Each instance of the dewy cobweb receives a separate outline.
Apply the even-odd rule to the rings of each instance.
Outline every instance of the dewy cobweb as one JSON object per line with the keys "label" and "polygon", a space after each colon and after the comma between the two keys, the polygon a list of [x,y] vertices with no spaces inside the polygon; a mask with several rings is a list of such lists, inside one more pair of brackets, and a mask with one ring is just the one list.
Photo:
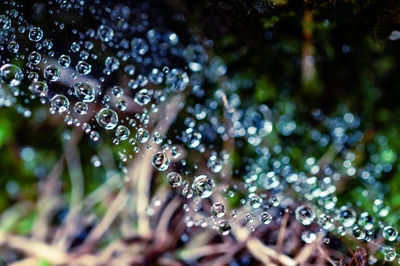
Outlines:
{"label": "dewy cobweb", "polygon": [[[145,4],[136,3],[131,7],[120,4],[103,6],[99,1],[56,1],[34,5],[36,16],[40,9],[45,10],[43,18],[32,19],[24,14],[29,6],[17,1],[6,1],[1,4],[3,12],[0,16],[1,79],[0,106],[14,109],[26,117],[33,117],[38,103],[46,107],[49,113],[61,120],[69,127],[77,128],[87,136],[90,143],[99,147],[110,138],[117,153],[120,171],[128,174],[131,162],[141,158],[150,162],[154,178],[168,183],[172,196],[183,200],[184,220],[187,228],[198,227],[214,228],[224,237],[244,227],[250,232],[281,220],[282,213],[290,212],[306,230],[300,238],[309,244],[319,238],[329,243],[329,234],[345,235],[351,239],[374,242],[376,235],[383,235],[388,245],[380,247],[388,261],[393,260],[397,254],[391,247],[398,239],[398,230],[384,221],[389,210],[379,195],[369,195],[375,200],[373,213],[364,212],[356,213],[354,203],[337,200],[336,187],[343,176],[352,176],[361,182],[370,183],[380,166],[376,161],[366,168],[354,167],[355,154],[345,147],[353,147],[363,140],[359,118],[346,110],[334,118],[326,117],[319,109],[311,113],[319,125],[310,129],[287,114],[266,105],[257,106],[239,97],[240,82],[227,76],[227,68],[221,58],[212,53],[212,42],[186,37],[182,41],[179,35],[149,15],[151,9]],[[304,165],[295,167],[287,154],[291,147],[285,144],[269,146],[269,138],[308,133],[314,145],[327,148],[328,156],[340,154],[334,163],[327,165],[311,155],[304,157]],[[240,154],[241,165],[232,165],[232,149],[249,152]],[[102,161],[94,154],[90,161],[95,168],[102,167]],[[127,176],[119,181],[122,187],[127,186],[133,177]],[[147,172],[143,170],[138,178],[146,179]],[[219,89],[211,90],[206,86],[214,86]]]}

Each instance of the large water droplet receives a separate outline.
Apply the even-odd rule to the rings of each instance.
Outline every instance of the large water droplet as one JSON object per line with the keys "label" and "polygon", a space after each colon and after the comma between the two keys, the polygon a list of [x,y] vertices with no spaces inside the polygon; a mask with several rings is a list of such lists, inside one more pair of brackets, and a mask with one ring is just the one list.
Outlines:
{"label": "large water droplet", "polygon": [[98,28],[97,33],[98,37],[104,42],[108,42],[112,40],[114,36],[114,31],[110,27],[103,25],[102,25]]}
{"label": "large water droplet", "polygon": [[106,108],[102,108],[96,115],[96,119],[99,125],[103,127],[107,130],[111,130],[115,128],[118,122],[118,116],[116,112],[114,110]]}
{"label": "large water droplet", "polygon": [[152,164],[156,169],[160,171],[164,171],[168,168],[170,161],[170,160],[166,154],[162,152],[159,152],[154,155],[153,154],[152,160]]}
{"label": "large water droplet", "polygon": [[146,105],[151,101],[151,99],[149,95],[149,93],[147,89],[143,89],[139,91],[135,94],[134,100],[135,102],[136,103],[141,106]]}
{"label": "large water droplet", "polygon": [[76,97],[84,102],[90,102],[94,101],[95,97],[95,91],[93,87],[89,84],[88,83],[80,82],[81,83],[76,83],[73,87]]}
{"label": "large water droplet", "polygon": [[23,79],[24,76],[22,71],[19,67],[12,64],[4,64],[0,69],[0,78],[3,82],[9,86],[13,87],[19,85]]}
{"label": "large water droplet", "polygon": [[51,100],[51,106],[54,110],[55,111],[59,113],[62,113],[67,111],[69,107],[69,102],[68,98],[63,95],[59,94],[56,94]]}
{"label": "large water droplet", "polygon": [[38,42],[42,39],[43,35],[43,32],[41,28],[39,27],[32,27],[29,32],[29,36],[28,34],[30,40],[34,42]]}
{"label": "large water droplet", "polygon": [[180,186],[182,182],[182,178],[181,175],[175,172],[170,172],[167,176],[167,180],[169,184],[173,187],[178,187]]}
{"label": "large water droplet", "polygon": [[61,73],[59,69],[55,66],[53,65],[49,65],[45,68],[44,73],[44,77],[52,82],[58,81],[60,79]]}
{"label": "large water droplet", "polygon": [[38,81],[39,82],[34,82],[29,86],[29,90],[33,93],[41,97],[46,97],[48,93],[48,86],[46,82]]}
{"label": "large water droplet", "polygon": [[207,198],[211,196],[213,192],[214,185],[213,181],[207,176],[205,175],[201,175],[196,177],[195,178],[192,185],[193,190],[197,193],[195,194],[199,195],[202,198]]}
{"label": "large water droplet", "polygon": [[215,217],[220,217],[224,216],[225,212],[225,208],[224,204],[217,202],[212,205],[211,210],[212,215],[217,216]]}
{"label": "large water droplet", "polygon": [[299,206],[295,211],[295,216],[298,221],[304,225],[310,225],[313,221],[315,219],[315,215],[313,210],[310,207],[306,206],[302,205],[304,206]]}
{"label": "large water droplet", "polygon": [[116,130],[115,133],[115,135],[118,139],[119,137],[119,140],[123,141],[129,138],[130,132],[130,131],[127,127],[123,125],[119,125]]}

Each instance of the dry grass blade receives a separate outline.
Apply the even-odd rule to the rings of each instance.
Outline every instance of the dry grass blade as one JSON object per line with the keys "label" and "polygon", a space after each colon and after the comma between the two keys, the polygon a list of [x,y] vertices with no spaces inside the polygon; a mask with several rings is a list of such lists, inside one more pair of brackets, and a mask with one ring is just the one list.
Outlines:
{"label": "dry grass blade", "polygon": [[326,252],[321,246],[322,245],[318,245],[318,250],[327,262],[328,261],[331,265],[335,266],[337,265],[329,256]]}
{"label": "dry grass blade", "polygon": [[255,238],[250,238],[247,242],[247,247],[254,257],[258,259],[262,262],[267,265],[271,265],[270,263],[271,259],[272,259],[281,263],[286,266],[299,265],[296,261],[289,257],[285,255],[281,254],[275,250],[266,246],[259,240]]}
{"label": "dry grass blade", "polygon": [[128,198],[128,192],[125,186],[120,192],[112,203],[109,207],[109,210],[113,210],[107,212],[101,221],[96,227],[89,235],[84,245],[80,249],[81,252],[88,252],[92,250],[97,242],[104,234],[108,229],[120,211],[125,205]]}
{"label": "dry grass blade", "polygon": [[220,253],[224,253],[228,251],[230,247],[226,244],[216,244],[212,245],[208,245],[186,249],[185,249],[181,252],[180,257],[184,260],[193,260],[197,259],[201,257],[212,255]]}
{"label": "dry grass blade", "polygon": [[[136,210],[138,218],[138,230],[140,234],[144,236],[149,235],[151,231],[146,210],[149,202],[152,171],[152,164],[151,160],[154,150],[146,149],[145,150],[143,157],[134,162],[129,171],[128,175],[131,181],[132,188],[135,190],[133,202],[136,202]],[[174,122],[179,111],[179,105],[182,101],[183,97],[182,95],[175,96],[165,105],[158,123],[153,130],[158,132],[164,136],[172,124]]]}
{"label": "dry grass blade", "polygon": [[0,244],[4,245],[10,248],[19,250],[27,255],[45,259],[52,264],[57,265],[66,264],[69,260],[69,256],[61,250],[52,246],[45,244],[42,242],[37,241],[20,236],[10,235],[0,231]]}
{"label": "dry grass blade", "polygon": [[180,201],[178,198],[174,198],[165,208],[159,221],[156,230],[155,228],[155,233],[154,237],[155,239],[155,243],[164,243],[166,240],[168,236],[167,234],[168,230],[168,226],[173,215],[175,211],[180,205]]}
{"label": "dry grass blade", "polygon": [[318,238],[311,243],[306,245],[299,251],[294,259],[294,260],[300,264],[303,264],[307,262],[307,261],[315,251],[316,247],[320,245],[321,239],[319,236]]}
{"label": "dry grass blade", "polygon": [[48,225],[50,212],[57,206],[57,197],[55,197],[59,191],[59,179],[64,169],[64,156],[62,156],[47,177],[45,182],[42,187],[41,192],[39,195],[40,197],[37,203],[38,217],[34,225],[34,229],[32,233],[32,237],[38,240],[44,240],[47,234],[49,228]]}
{"label": "dry grass blade", "polygon": [[286,229],[289,217],[289,212],[290,211],[286,210],[281,224],[278,236],[277,245],[276,249],[278,253],[282,253],[283,241],[284,241]]}

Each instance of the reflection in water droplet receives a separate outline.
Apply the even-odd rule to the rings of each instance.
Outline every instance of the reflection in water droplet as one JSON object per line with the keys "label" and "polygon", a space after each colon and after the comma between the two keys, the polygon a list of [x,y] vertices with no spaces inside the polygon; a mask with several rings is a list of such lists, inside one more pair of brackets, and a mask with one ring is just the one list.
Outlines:
{"label": "reflection in water droplet", "polygon": [[211,196],[213,192],[214,185],[213,182],[208,176],[204,175],[196,176],[193,182],[192,187],[196,194],[200,196],[202,198],[207,198]]}
{"label": "reflection in water droplet", "polygon": [[63,95],[59,94],[56,94],[51,100],[51,106],[54,110],[55,111],[59,113],[63,113],[67,111],[69,107],[69,102],[68,98]]}
{"label": "reflection in water droplet", "polygon": [[156,169],[160,171],[164,171],[168,168],[170,161],[170,160],[166,154],[162,152],[159,152],[154,155],[153,154],[152,160],[152,164]]}
{"label": "reflection in water droplet", "polygon": [[302,205],[304,206],[299,206],[295,211],[295,216],[298,221],[304,225],[310,225],[313,221],[315,219],[315,215],[313,210],[310,207],[306,206]]}
{"label": "reflection in water droplet", "polygon": [[40,97],[46,97],[48,93],[48,86],[46,82],[38,81],[39,82],[34,82],[29,86],[29,90],[33,93],[39,96]]}
{"label": "reflection in water droplet", "polygon": [[0,69],[0,77],[1,81],[8,85],[12,87],[17,86],[20,84],[23,79],[24,76],[22,71],[18,66],[10,64],[4,64]]}
{"label": "reflection in water droplet", "polygon": [[44,77],[50,81],[53,82],[58,81],[60,79],[61,73],[59,69],[55,66],[53,65],[49,65],[45,68],[44,73]]}
{"label": "reflection in water droplet", "polygon": [[118,116],[116,112],[114,110],[106,108],[102,108],[96,115],[96,119],[99,125],[107,130],[111,130],[115,128],[118,122]]}
{"label": "reflection in water droplet", "polygon": [[73,87],[76,97],[84,102],[90,102],[94,101],[95,97],[95,91],[93,87],[90,84],[81,82],[80,83],[76,83]]}
{"label": "reflection in water droplet", "polygon": [[170,172],[167,176],[167,180],[170,185],[175,188],[175,187],[179,187],[181,185],[182,179],[181,175],[175,172]]}
{"label": "reflection in water droplet", "polygon": [[29,32],[29,36],[28,34],[30,40],[34,42],[38,42],[42,39],[43,35],[43,32],[41,28],[39,27],[32,27]]}

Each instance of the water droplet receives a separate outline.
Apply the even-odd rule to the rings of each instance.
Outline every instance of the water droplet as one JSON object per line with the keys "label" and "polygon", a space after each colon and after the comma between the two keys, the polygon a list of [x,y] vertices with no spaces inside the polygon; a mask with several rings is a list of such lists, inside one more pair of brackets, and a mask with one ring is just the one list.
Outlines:
{"label": "water droplet", "polygon": [[358,220],[358,224],[366,230],[371,230],[373,228],[374,222],[374,218],[366,212],[362,212],[364,213],[361,213],[359,218]]}
{"label": "water droplet", "polygon": [[339,219],[342,223],[344,227],[350,227],[354,224],[356,220],[355,213],[353,210],[347,208],[347,207],[344,206],[340,208],[339,213]]}
{"label": "water droplet", "polygon": [[52,82],[58,81],[60,79],[61,73],[59,69],[55,66],[53,65],[49,65],[45,68],[44,73],[44,77]]}
{"label": "water droplet", "polygon": [[80,82],[81,83],[76,83],[73,87],[74,92],[76,97],[82,101],[85,102],[90,102],[94,101],[95,97],[95,91],[93,87],[89,84],[88,83]]}
{"label": "water droplet", "polygon": [[88,75],[91,71],[92,66],[88,63],[85,61],[79,61],[76,66],[76,70],[79,74],[84,75]]}
{"label": "water droplet", "polygon": [[363,240],[366,236],[366,235],[365,231],[358,226],[356,226],[358,225],[354,226],[352,232],[353,236],[360,240]]}
{"label": "water droplet", "polygon": [[182,70],[178,69],[173,69],[167,73],[166,83],[171,86],[172,89],[177,89],[181,91],[185,90],[185,89],[189,83],[189,78],[187,74],[187,73]]}
{"label": "water droplet", "polygon": [[201,142],[202,138],[202,135],[198,132],[196,131],[192,128],[188,128],[184,133],[182,139],[190,148],[195,148],[199,146]]}
{"label": "water droplet", "polygon": [[125,100],[121,99],[122,100],[118,100],[116,104],[116,108],[120,110],[121,111],[125,111],[127,108],[127,104]]}
{"label": "water droplet", "polygon": [[152,164],[156,169],[160,171],[164,171],[168,168],[170,161],[170,160],[166,154],[162,152],[159,152],[154,155],[153,154],[152,160]]}
{"label": "water droplet", "polygon": [[383,236],[389,241],[395,241],[397,239],[398,233],[397,229],[391,226],[387,226],[383,228]]}
{"label": "water droplet", "polygon": [[91,158],[91,164],[95,167],[97,168],[101,166],[101,164],[102,164],[100,159],[99,156],[95,155],[94,154]]}
{"label": "water droplet", "polygon": [[18,43],[14,41],[10,41],[7,47],[7,49],[12,53],[16,53],[14,54],[18,53],[19,49],[19,45]]}
{"label": "water droplet", "polygon": [[111,130],[115,128],[117,126],[118,120],[118,116],[116,112],[114,110],[106,108],[102,108],[96,115],[96,119],[99,125],[107,130]]}
{"label": "water droplet", "polygon": [[146,41],[140,38],[133,38],[131,41],[131,45],[132,51],[136,53],[137,54],[143,55],[148,51],[149,47],[146,42]]}
{"label": "water droplet", "polygon": [[397,254],[396,254],[395,250],[391,248],[387,248],[384,253],[385,259],[386,260],[390,262],[394,260],[395,259]]}
{"label": "water droplet", "polygon": [[113,95],[116,97],[122,97],[123,95],[123,89],[119,86],[113,86],[111,90]]}
{"label": "water droplet", "polygon": [[251,193],[248,197],[248,202],[251,207],[255,209],[259,208],[261,206],[262,200],[257,194]]}
{"label": "water droplet", "polygon": [[190,187],[184,187],[182,190],[182,195],[187,198],[189,199],[193,197],[194,192],[193,191]]}
{"label": "water droplet", "polygon": [[134,102],[141,106],[147,105],[151,100],[147,89],[142,89],[136,93],[134,98]]}
{"label": "water droplet", "polygon": [[321,214],[319,218],[318,219],[318,224],[325,230],[330,231],[334,229],[334,219],[328,215],[326,214]]}
{"label": "water droplet", "polygon": [[311,243],[316,240],[316,236],[315,233],[308,231],[303,231],[301,234],[301,239],[306,243]]}
{"label": "water droplet", "polygon": [[217,157],[216,155],[211,155],[207,163],[208,168],[214,173],[219,173],[222,169],[222,165],[220,161]]}
{"label": "water droplet", "polygon": [[24,76],[22,70],[17,66],[10,64],[4,64],[0,69],[0,80],[9,86],[14,87],[19,85],[23,79]]}
{"label": "water droplet", "polygon": [[117,70],[119,67],[120,63],[118,59],[112,56],[110,56],[106,58],[105,63],[106,68],[112,72]]}
{"label": "water droplet", "polygon": [[182,179],[181,175],[175,172],[170,172],[167,176],[167,180],[170,185],[175,188],[175,187],[179,187],[181,185]]}
{"label": "water droplet", "polygon": [[141,143],[146,143],[149,139],[150,135],[148,131],[149,130],[147,130],[143,128],[139,128],[137,131],[136,135],[136,139]]}
{"label": "water droplet", "polygon": [[114,36],[114,32],[110,27],[103,25],[102,25],[98,28],[97,33],[98,37],[104,42],[108,42],[112,40]]}
{"label": "water droplet", "polygon": [[245,220],[249,223],[255,222],[254,221],[254,215],[251,213],[246,213],[245,216]]}
{"label": "water droplet", "polygon": [[204,175],[196,176],[193,182],[192,187],[196,194],[200,196],[202,198],[207,198],[211,196],[213,192],[214,185],[213,182],[208,176]]}
{"label": "water droplet", "polygon": [[95,131],[91,131],[90,134],[90,139],[95,142],[99,141],[100,140],[100,136],[99,132]]}
{"label": "water droplet", "polygon": [[220,217],[224,216],[225,212],[225,208],[224,204],[218,202],[214,203],[211,207],[211,211],[212,215],[216,217]]}
{"label": "water droplet", "polygon": [[29,32],[29,36],[28,34],[30,40],[34,42],[38,42],[42,39],[43,35],[43,32],[41,28],[39,27],[32,27]]}
{"label": "water droplet", "polygon": [[130,130],[125,126],[123,125],[119,125],[116,130],[115,132],[115,136],[120,140],[123,141],[128,139],[130,134]]}
{"label": "water droplet", "polygon": [[280,184],[279,180],[273,171],[272,171],[265,174],[265,173],[260,174],[260,178],[259,176],[260,182],[265,189],[268,190],[272,189],[277,188]]}
{"label": "water droplet", "polygon": [[34,82],[30,85],[28,89],[33,93],[39,96],[40,97],[46,97],[48,93],[48,86],[46,82],[38,81],[39,82]]}
{"label": "water droplet", "polygon": [[272,220],[272,216],[267,212],[262,212],[260,215],[260,221],[264,224],[269,224]]}
{"label": "water droplet", "polygon": [[70,56],[66,55],[61,55],[58,60],[58,64],[62,67],[64,68],[68,68],[69,67],[71,63],[71,59]]}
{"label": "water droplet", "polygon": [[11,20],[5,15],[0,15],[0,29],[5,30],[6,30],[10,29],[11,25]]}
{"label": "water droplet", "polygon": [[225,236],[229,234],[231,230],[231,226],[228,221],[224,220],[219,220],[217,224],[218,230],[219,233]]}
{"label": "water droplet", "polygon": [[311,224],[315,218],[315,216],[314,212],[310,207],[306,206],[302,205],[304,206],[299,206],[295,211],[295,216],[298,221],[304,225],[306,225],[306,226]]}
{"label": "water droplet", "polygon": [[51,100],[51,106],[53,109],[55,111],[59,113],[63,113],[67,111],[69,107],[69,102],[68,98],[63,95],[59,94],[56,94]]}
{"label": "water droplet", "polygon": [[28,57],[28,61],[34,65],[36,65],[40,63],[41,59],[41,54],[36,51],[34,51],[30,53]]}
{"label": "water droplet", "polygon": [[76,104],[74,106],[74,111],[79,114],[82,115],[83,115],[87,114],[88,110],[88,105],[86,103],[82,102],[76,102]]}

